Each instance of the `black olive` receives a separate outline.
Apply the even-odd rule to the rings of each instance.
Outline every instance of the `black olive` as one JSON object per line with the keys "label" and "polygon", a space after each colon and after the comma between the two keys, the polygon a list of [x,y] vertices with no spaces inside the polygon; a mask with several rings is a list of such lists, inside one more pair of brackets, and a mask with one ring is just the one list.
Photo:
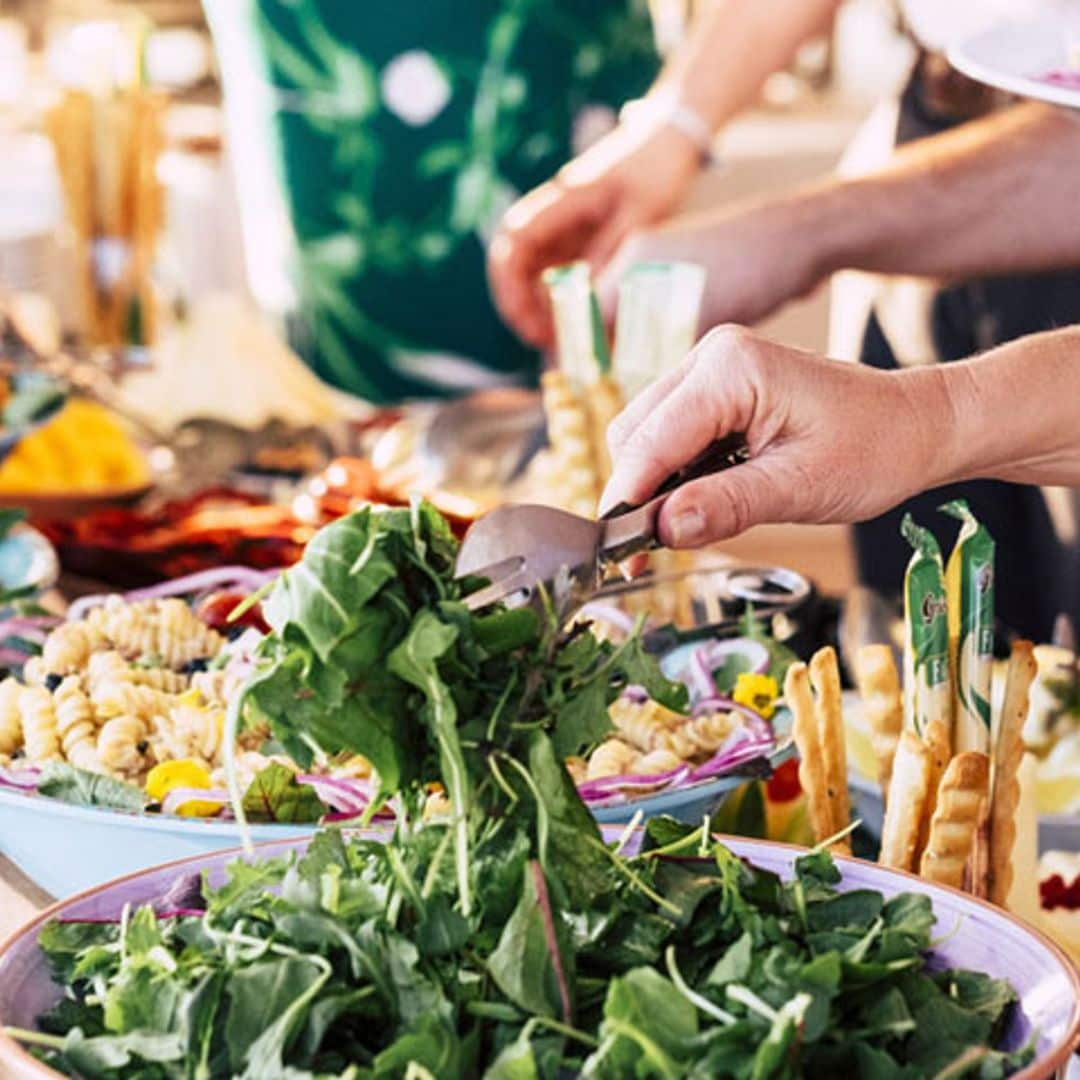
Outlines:
{"label": "black olive", "polygon": [[56,673],[48,673],[44,679],[44,687],[52,693],[60,686],[63,681],[63,675]]}
{"label": "black olive", "polygon": [[203,657],[190,660],[183,665],[182,669],[182,673],[187,674],[193,674],[199,672],[207,671],[209,660]]}
{"label": "black olive", "polygon": [[149,743],[144,740],[140,740],[136,745],[136,749],[139,754],[145,754],[149,748]]}

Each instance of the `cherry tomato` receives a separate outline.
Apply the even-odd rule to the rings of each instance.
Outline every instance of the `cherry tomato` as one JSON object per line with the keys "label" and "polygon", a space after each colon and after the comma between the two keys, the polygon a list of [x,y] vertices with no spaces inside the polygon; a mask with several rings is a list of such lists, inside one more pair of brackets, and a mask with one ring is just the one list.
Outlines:
{"label": "cherry tomato", "polygon": [[198,617],[209,626],[224,633],[239,627],[245,628],[252,627],[263,633],[270,633],[270,628],[263,618],[261,604],[257,603],[233,621],[228,620],[230,615],[246,598],[245,594],[233,591],[219,591],[210,594],[201,601],[196,610]]}
{"label": "cherry tomato", "polygon": [[766,784],[766,793],[769,800],[775,803],[785,803],[793,800],[801,794],[801,787],[798,775],[798,760],[790,759],[778,767]]}

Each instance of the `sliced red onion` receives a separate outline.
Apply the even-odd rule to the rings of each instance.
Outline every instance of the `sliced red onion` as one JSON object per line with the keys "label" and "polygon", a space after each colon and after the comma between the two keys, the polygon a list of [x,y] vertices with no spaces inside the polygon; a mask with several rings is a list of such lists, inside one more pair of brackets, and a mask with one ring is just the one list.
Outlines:
{"label": "sliced red onion", "polygon": [[166,795],[162,803],[162,814],[176,814],[181,806],[190,801],[212,802],[223,806],[227,805],[229,798],[228,792],[222,788],[177,787],[170,790]]}
{"label": "sliced red onion", "polygon": [[744,637],[739,638],[709,641],[704,647],[706,661],[713,670],[719,667],[728,656],[737,654],[746,657],[749,661],[749,671],[763,675],[768,672],[772,660],[767,648],[762,642]]}
{"label": "sliced red onion", "polygon": [[183,918],[203,918],[206,914],[206,909],[176,907],[155,912],[156,919]]}
{"label": "sliced red onion", "polygon": [[336,811],[354,816],[364,813],[372,797],[369,788],[360,781],[346,778],[338,778],[314,774],[301,774],[296,776],[297,782],[311,786],[322,802]]}
{"label": "sliced red onion", "polygon": [[764,674],[769,670],[771,659],[767,648],[758,640],[739,638],[708,641],[693,650],[690,656],[686,671],[687,682],[696,697],[708,697],[716,695],[717,687],[712,673],[722,666],[727,658],[734,655],[742,656],[747,660],[750,672]]}
{"label": "sliced red onion", "polygon": [[685,764],[659,774],[635,774],[607,777],[585,782],[578,786],[579,793],[585,801],[606,796],[622,790],[637,790],[670,786],[682,779],[690,772],[690,767]]}
{"label": "sliced red onion", "polygon": [[35,791],[42,771],[35,767],[30,767],[15,769],[0,766],[0,785],[11,787],[21,790],[30,791]]}
{"label": "sliced red onion", "polygon": [[11,637],[18,637],[41,645],[51,629],[60,624],[63,620],[56,616],[13,616],[0,622],[0,639]]}
{"label": "sliced red onion", "polygon": [[0,667],[20,667],[29,659],[32,654],[14,649],[4,647],[0,647]]}
{"label": "sliced red onion", "polygon": [[[123,594],[125,600],[131,602],[197,593],[229,586],[236,586],[253,592],[275,577],[280,571],[262,571],[239,565],[212,568]],[[70,605],[67,614],[68,621],[80,620],[90,610],[104,603],[110,594],[94,594],[79,598]]]}
{"label": "sliced red onion", "polygon": [[751,760],[768,755],[775,748],[775,742],[771,733],[756,733],[742,727],[736,729],[710,759],[693,770],[689,780],[694,782],[729,773],[739,766]]}
{"label": "sliced red onion", "polygon": [[[46,641],[49,632],[42,629],[29,627],[19,629],[7,624],[0,624],[0,640],[8,640],[15,639],[26,642],[33,648],[40,648]],[[4,650],[9,653],[20,651],[18,649],[9,647]]]}
{"label": "sliced red onion", "polygon": [[624,611],[612,605],[601,602],[592,602],[583,606],[580,611],[580,615],[593,620],[607,623],[628,634],[632,633],[636,624],[636,619]]}
{"label": "sliced red onion", "polygon": [[744,725],[763,737],[772,738],[772,730],[767,720],[755,710],[732,699],[715,693],[712,697],[697,702],[692,709],[692,715],[696,716],[720,712],[734,712],[742,718]]}
{"label": "sliced red onion", "polygon": [[692,650],[684,674],[685,680],[695,699],[707,699],[717,696],[717,687],[712,674],[712,669],[707,663],[704,646]]}
{"label": "sliced red onion", "polygon": [[643,686],[632,684],[625,687],[620,696],[636,704],[642,704],[649,700],[649,696],[647,691]]}

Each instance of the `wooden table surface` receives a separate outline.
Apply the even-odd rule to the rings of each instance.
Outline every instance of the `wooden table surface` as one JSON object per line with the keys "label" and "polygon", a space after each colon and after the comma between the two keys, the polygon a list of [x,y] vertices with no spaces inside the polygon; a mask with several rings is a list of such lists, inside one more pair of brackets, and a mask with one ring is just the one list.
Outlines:
{"label": "wooden table surface", "polygon": [[0,855],[0,941],[6,939],[12,932],[53,901],[53,897],[41,889],[22,873],[14,863]]}

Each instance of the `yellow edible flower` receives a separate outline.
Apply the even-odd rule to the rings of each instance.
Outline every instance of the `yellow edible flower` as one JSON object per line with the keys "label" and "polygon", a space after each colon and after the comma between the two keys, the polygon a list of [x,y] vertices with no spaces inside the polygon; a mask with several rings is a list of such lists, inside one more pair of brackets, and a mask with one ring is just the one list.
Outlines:
{"label": "yellow edible flower", "polygon": [[[194,759],[181,759],[160,763],[152,768],[146,778],[145,789],[148,796],[156,802],[162,802],[170,791],[176,788],[193,788],[208,789],[212,787],[211,775],[204,765]],[[208,817],[216,815],[221,809],[220,803],[190,799],[181,804],[177,810],[179,816]]]}
{"label": "yellow edible flower", "polygon": [[766,719],[771,718],[775,710],[775,702],[779,692],[778,684],[772,676],[756,673],[746,672],[738,675],[733,695],[734,701],[753,710]]}

